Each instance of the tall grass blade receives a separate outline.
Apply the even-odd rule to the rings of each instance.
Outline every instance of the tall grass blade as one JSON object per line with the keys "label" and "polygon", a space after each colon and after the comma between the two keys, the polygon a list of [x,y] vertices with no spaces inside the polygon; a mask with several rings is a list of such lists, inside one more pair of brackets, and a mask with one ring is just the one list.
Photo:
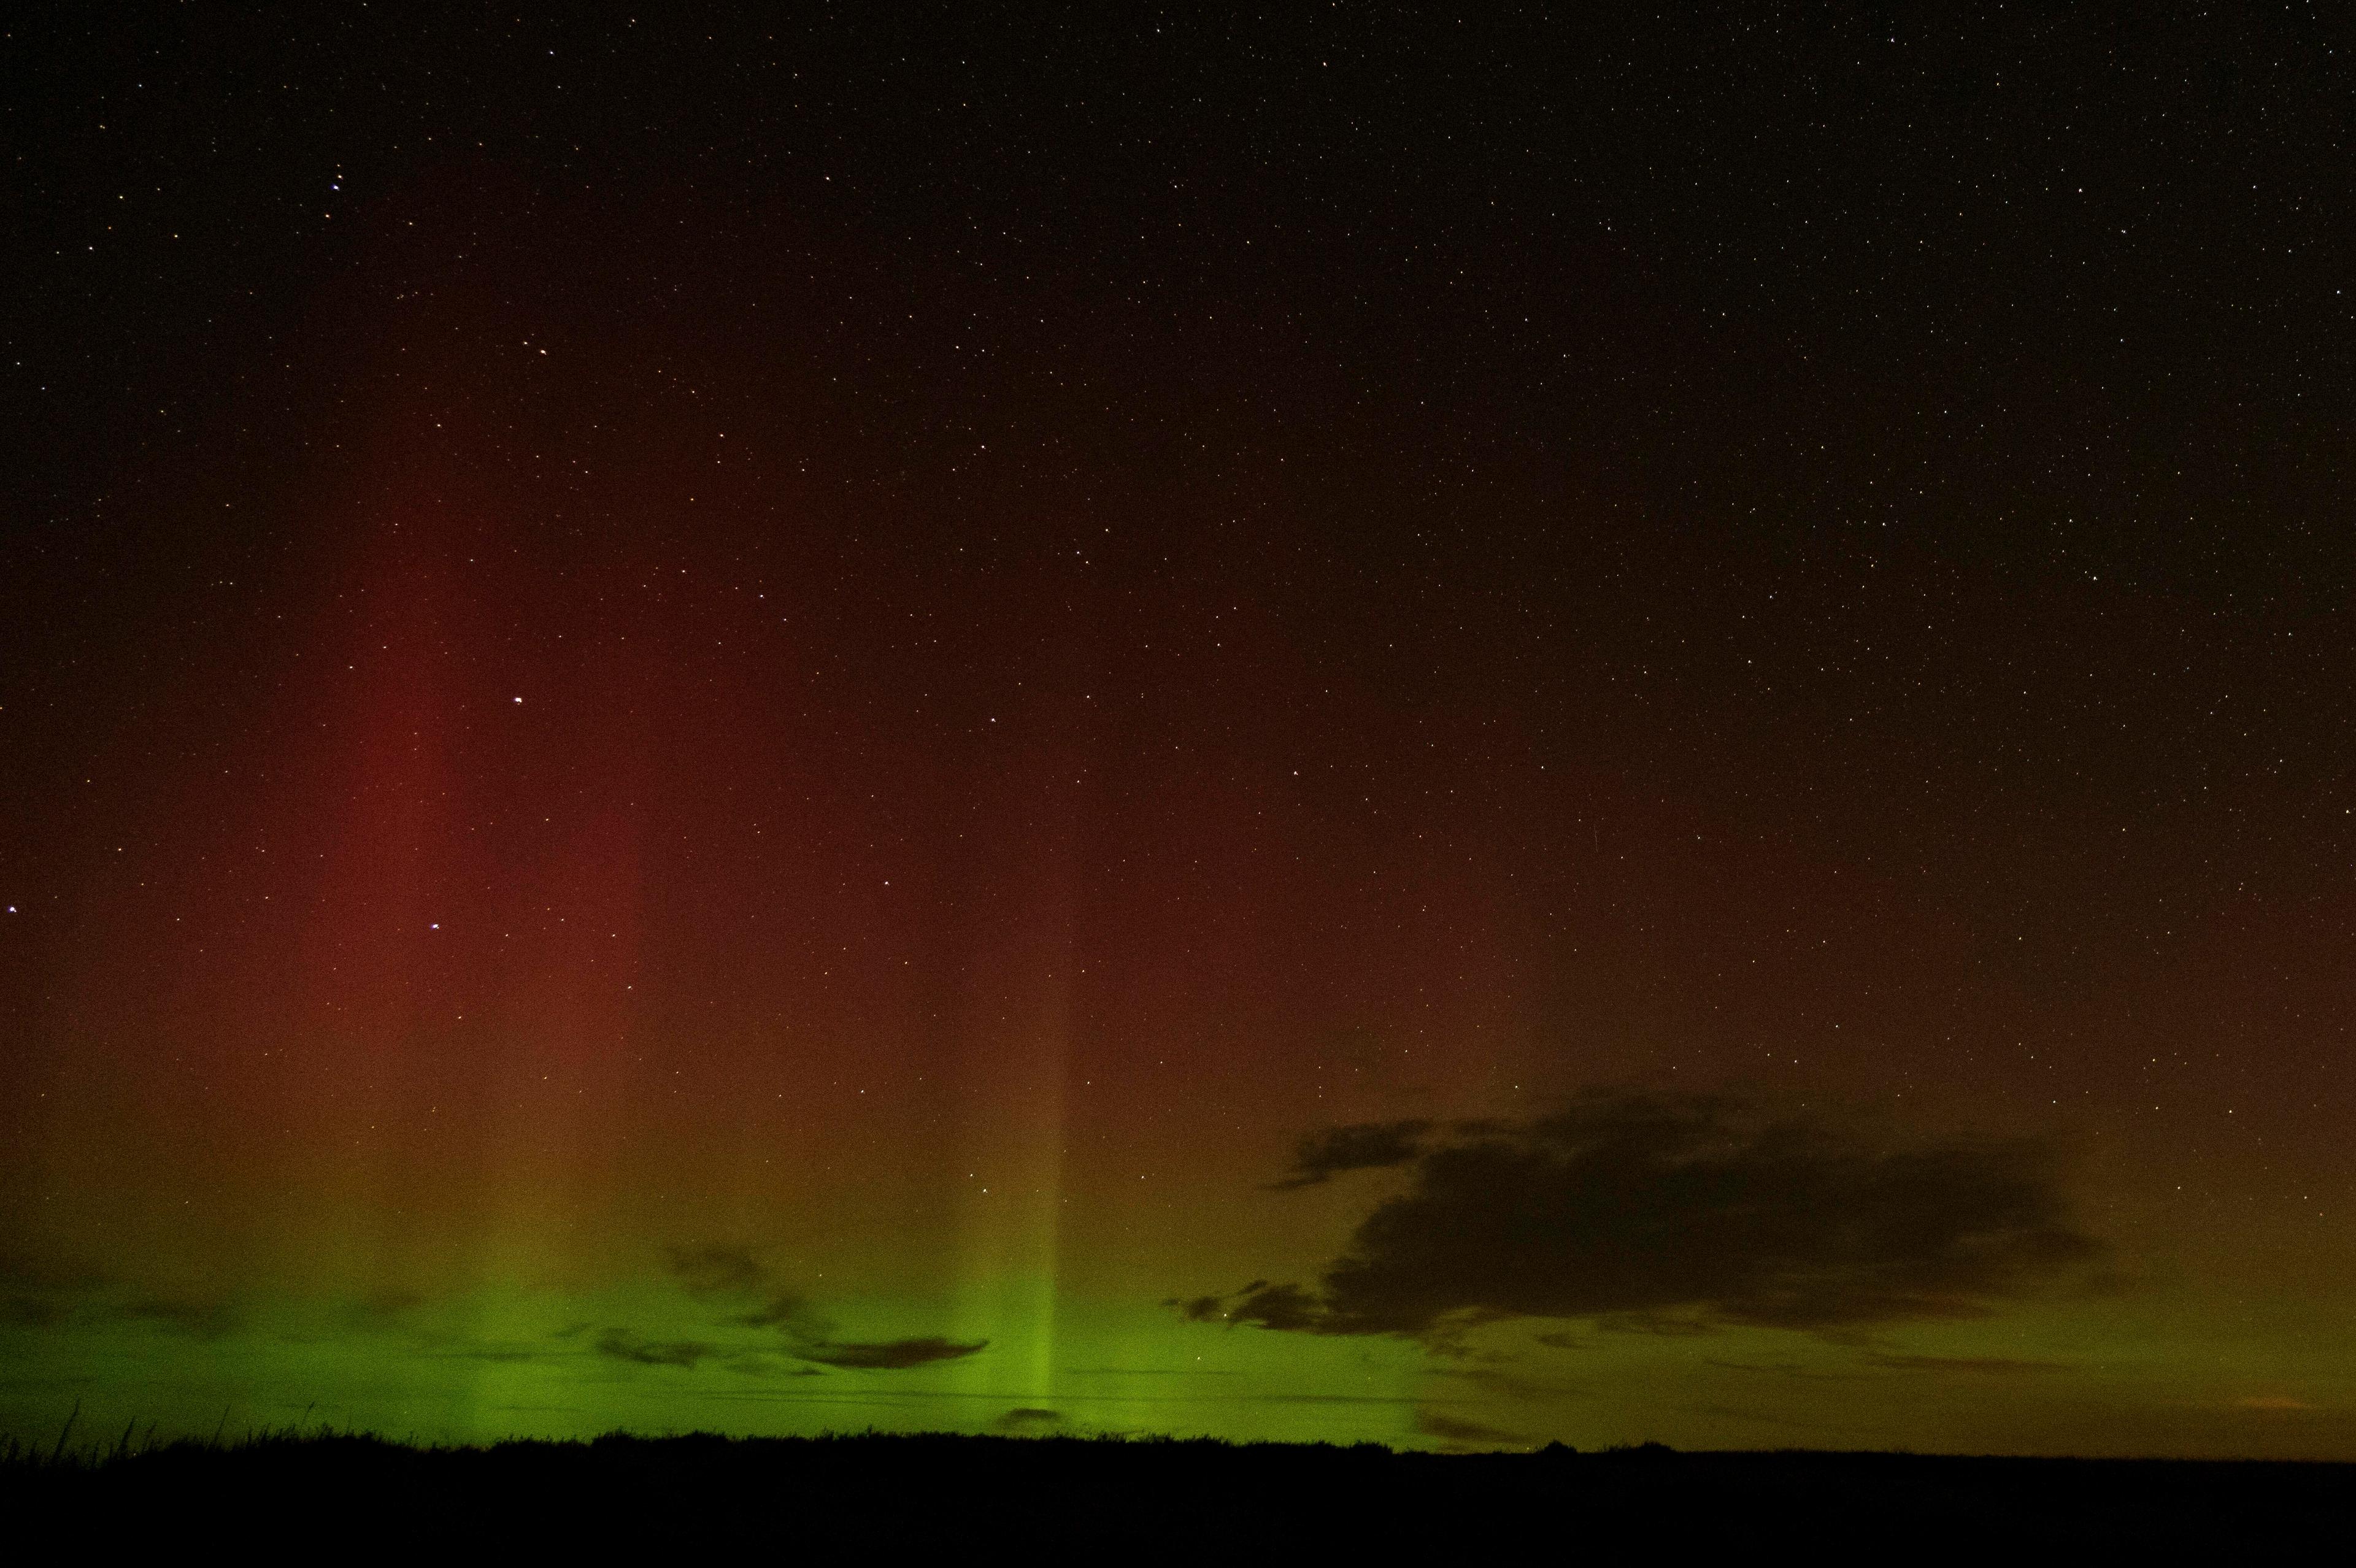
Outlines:
{"label": "tall grass blade", "polygon": [[52,1454],[50,1461],[53,1465],[60,1461],[68,1440],[79,1417],[80,1402],[78,1398],[65,1423]]}

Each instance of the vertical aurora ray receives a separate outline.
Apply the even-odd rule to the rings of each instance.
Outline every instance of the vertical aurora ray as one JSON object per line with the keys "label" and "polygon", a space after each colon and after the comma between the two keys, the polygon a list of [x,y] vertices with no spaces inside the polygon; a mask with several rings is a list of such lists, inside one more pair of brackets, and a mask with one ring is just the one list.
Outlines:
{"label": "vertical aurora ray", "polygon": [[[1069,1122],[1075,1000],[1086,958],[1078,937],[1080,861],[1087,843],[1087,763],[1033,701],[1001,714],[982,714],[983,743],[1007,749],[980,794],[984,818],[1026,826],[980,852],[991,912],[973,909],[975,944],[963,999],[968,1037],[995,1042],[969,1061],[967,1146],[971,1150],[958,1191],[956,1333],[964,1342],[991,1341],[969,1372],[978,1391],[1035,1407],[1055,1391]],[[989,732],[1019,727],[1025,734],[996,740]]]}
{"label": "vertical aurora ray", "polygon": [[[9,233],[7,547],[0,552],[0,1427],[158,1415],[189,1429],[320,1413],[427,1435],[922,1424],[1446,1441],[1444,1436],[2356,1454],[2351,1125],[2350,557],[2327,518],[2344,468],[2345,258],[2311,238],[2344,179],[2343,135],[2297,34],[2204,12],[2144,27],[2125,69],[2102,29],[1952,29],[1808,95],[1784,89],[1915,44],[1771,27],[1734,48],[1678,12],[1434,21],[1347,8],[1234,38],[1185,26],[986,42],[797,15],[741,32],[648,15],[619,35],[586,8],[452,32],[372,6],[329,31],[249,27],[199,7],[169,25],[27,22],[9,43],[26,199]],[[1725,1296],[1690,1223],[1631,1211],[1598,1267],[1635,1302],[1512,1294],[1645,1182],[1525,1208],[1539,1243],[1465,1268],[1459,1224],[1408,1266],[1465,1320],[1220,1317],[1256,1280],[1318,1295],[1432,1168],[1487,1135],[1523,1157],[1550,1110],[1631,1085],[1855,1123],[1970,1168],[1994,1147],[2052,1156],[2012,1188],[2089,1269],[1869,1304],[1848,1337]],[[1288,1162],[1348,1126],[1396,1160],[1301,1177]]]}

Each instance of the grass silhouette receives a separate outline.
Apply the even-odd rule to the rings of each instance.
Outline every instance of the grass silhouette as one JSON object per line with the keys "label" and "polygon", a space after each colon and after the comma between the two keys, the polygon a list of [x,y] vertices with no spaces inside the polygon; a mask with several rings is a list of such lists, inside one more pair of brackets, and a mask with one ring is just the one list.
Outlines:
{"label": "grass silhouette", "polygon": [[142,1438],[134,1421],[119,1437],[73,1445],[79,1411],[51,1444],[0,1439],[0,1509],[11,1521],[102,1531],[115,1544],[251,1539],[255,1529],[295,1532],[339,1551],[498,1538],[557,1548],[771,1545],[831,1552],[890,1546],[1145,1557],[1239,1552],[1526,1554],[1525,1549],[1674,1554],[1784,1545],[1942,1557],[1959,1551],[2286,1546],[2348,1539],[2356,1523],[2356,1466],[2315,1463],[2057,1459],[1809,1452],[1680,1453],[1655,1445],[1581,1455],[1556,1444],[1537,1453],[1463,1455],[1355,1446],[1151,1437],[859,1433],[807,1437],[611,1435],[585,1441],[513,1440],[482,1446],[418,1445],[322,1426],[288,1426],[209,1440]]}

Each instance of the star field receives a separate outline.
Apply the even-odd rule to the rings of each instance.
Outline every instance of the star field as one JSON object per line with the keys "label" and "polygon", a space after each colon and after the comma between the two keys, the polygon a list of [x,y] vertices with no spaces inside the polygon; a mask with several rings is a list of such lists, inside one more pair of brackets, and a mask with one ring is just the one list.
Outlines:
{"label": "star field", "polygon": [[2349,1456],[2356,1372],[2336,1344],[2351,1274],[2350,631],[2344,463],[2351,347],[2340,48],[2309,13],[1636,17],[1349,7],[1261,18],[961,8],[706,23],[622,13],[432,19],[367,6],[334,16],[27,19],[8,42],[1,117],[18,185],[0,378],[11,480],[0,611],[0,1425],[53,1426],[60,1389],[193,1421],[226,1403],[459,1435],[635,1426],[1036,1425],[1438,1443],[1451,1431],[1604,1442]]}

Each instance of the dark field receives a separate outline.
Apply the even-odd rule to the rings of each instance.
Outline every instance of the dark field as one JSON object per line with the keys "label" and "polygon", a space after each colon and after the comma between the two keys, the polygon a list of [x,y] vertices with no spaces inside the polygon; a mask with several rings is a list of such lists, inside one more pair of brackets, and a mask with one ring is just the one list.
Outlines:
{"label": "dark field", "polygon": [[912,1547],[948,1553],[1106,1558],[1419,1552],[1509,1561],[1790,1549],[1901,1560],[2008,1552],[2288,1548],[2342,1553],[2356,1525],[2356,1467],[2349,1465],[2033,1459],[1794,1452],[1683,1454],[1663,1449],[1453,1456],[1311,1445],[878,1435],[808,1439],[610,1436],[584,1444],[516,1442],[486,1448],[419,1448],[359,1435],[313,1435],[53,1455],[48,1445],[0,1459],[0,1505],[16,1529],[63,1526],[87,1547],[242,1542],[244,1550],[367,1554],[395,1547],[467,1551],[721,1546],[790,1554]]}

